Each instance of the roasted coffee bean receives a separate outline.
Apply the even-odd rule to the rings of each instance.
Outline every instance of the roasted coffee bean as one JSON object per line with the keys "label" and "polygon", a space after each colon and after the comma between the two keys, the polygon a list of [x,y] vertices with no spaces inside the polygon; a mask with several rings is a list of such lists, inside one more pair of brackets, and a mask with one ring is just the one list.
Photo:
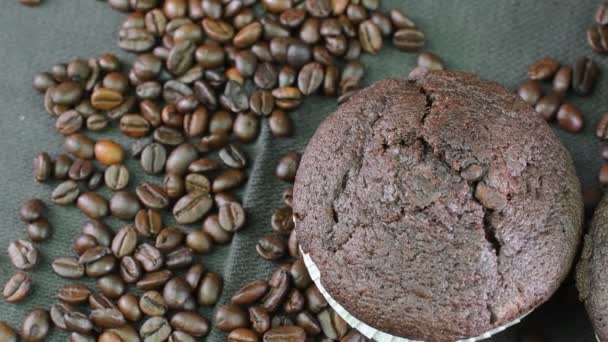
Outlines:
{"label": "roasted coffee bean", "polygon": [[96,160],[105,165],[111,165],[118,164],[122,162],[124,158],[124,151],[121,145],[116,142],[112,140],[100,140],[94,144],[94,152]]}
{"label": "roasted coffee bean", "polygon": [[296,317],[296,322],[297,326],[303,328],[308,335],[315,336],[322,332],[321,327],[318,321],[315,316],[306,311],[298,313]]}
{"label": "roasted coffee bean", "polygon": [[93,293],[89,295],[88,301],[89,307],[93,310],[98,309],[111,308],[115,308],[115,306],[113,302],[105,296],[103,294]]}
{"label": "roasted coffee bean", "polygon": [[166,61],[166,67],[168,71],[174,75],[179,76],[183,74],[191,67],[194,62],[194,55],[195,47],[194,43],[188,40],[186,40],[175,44],[175,45],[170,51],[168,57]]}
{"label": "roasted coffee bean", "polygon": [[72,257],[61,257],[54,260],[51,265],[54,272],[60,276],[66,278],[79,278],[84,276],[85,270],[84,266],[80,264],[76,258]]}
{"label": "roasted coffee bean", "polygon": [[27,341],[44,341],[47,337],[49,333],[51,328],[51,324],[49,315],[46,310],[39,309],[35,309],[26,315],[22,322],[21,329],[21,338]]}
{"label": "roasted coffee bean", "polygon": [[178,112],[184,114],[189,113],[196,109],[199,104],[198,100],[196,99],[194,95],[190,95],[182,98],[176,103],[176,108]]}
{"label": "roasted coffee bean", "polygon": [[321,21],[320,30],[320,34],[323,36],[327,36],[338,35],[342,33],[342,28],[340,23],[338,19],[334,18],[328,18]]}
{"label": "roasted coffee bean", "polygon": [[304,309],[305,300],[301,292],[296,289],[293,289],[288,296],[283,308],[287,314],[296,314],[300,312]]}
{"label": "roasted coffee bean", "polygon": [[54,325],[59,328],[65,330],[67,329],[65,318],[66,314],[70,312],[75,311],[75,308],[70,305],[66,303],[59,302],[51,305],[50,310],[50,318]]}
{"label": "roasted coffee bean", "polygon": [[73,155],[78,158],[85,159],[92,159],[94,155],[94,144],[93,140],[85,135],[79,133],[75,133],[66,137],[65,141],[63,145],[64,149],[69,153]]}
{"label": "roasted coffee bean", "polygon": [[555,116],[561,103],[561,97],[557,94],[551,94],[542,97],[537,103],[535,107],[536,112],[542,116],[546,121],[552,120]]}
{"label": "roasted coffee bean", "polygon": [[148,316],[164,316],[168,309],[167,304],[161,293],[157,291],[148,291],[143,293],[139,301],[139,310],[144,314]]}
{"label": "roasted coffee bean", "polygon": [[[120,119],[126,114],[133,108],[135,104],[135,100],[136,100],[134,96],[127,96],[124,101],[120,105],[113,109],[106,112],[107,117],[113,120]],[[126,122],[127,125],[130,122]],[[135,128],[131,128],[131,132],[132,130]],[[124,129],[128,127],[123,127]]]}
{"label": "roasted coffee bean", "polygon": [[258,22],[253,22],[240,29],[238,33],[234,36],[233,40],[233,44],[236,48],[241,49],[247,48],[254,44],[261,37],[263,30],[262,25]]}
{"label": "roasted coffee bean", "polygon": [[603,25],[608,24],[608,5],[605,1],[601,1],[596,10],[594,18],[595,18],[595,22],[599,25]]}
{"label": "roasted coffee bean", "polygon": [[296,259],[300,258],[300,251],[299,244],[297,238],[297,236],[295,230],[293,230],[290,235],[288,241],[288,248],[289,254],[292,258],[296,258]]}
{"label": "roasted coffee bean", "polygon": [[62,63],[61,63],[53,65],[50,69],[50,72],[54,79],[58,82],[62,82],[66,80],[67,80],[67,65]]}
{"label": "roasted coffee bean", "polygon": [[292,276],[294,286],[299,289],[303,290],[307,288],[312,282],[311,278],[305,265],[302,258],[298,258],[291,267],[290,272],[291,278]]}
{"label": "roasted coffee bean", "polygon": [[184,276],[184,279],[188,284],[192,290],[196,290],[206,270],[203,264],[193,264],[188,270]]}
{"label": "roasted coffee bean", "polygon": [[236,69],[240,75],[246,78],[249,78],[253,76],[255,71],[257,67],[258,60],[255,54],[249,50],[245,50],[237,53],[235,57],[235,65]]}
{"label": "roasted coffee bean", "polygon": [[292,123],[290,118],[285,111],[278,110],[274,110],[271,114],[269,118],[268,123],[271,133],[275,136],[279,137],[283,137],[290,136],[292,132]]}
{"label": "roasted coffee bean", "polygon": [[[199,80],[194,83],[194,94],[197,99],[204,105],[208,108],[213,110],[217,108],[218,100],[214,89],[206,82],[202,80]],[[199,109],[204,109],[204,106]]]}
{"label": "roasted coffee bean", "polygon": [[[205,70],[204,75],[204,80],[209,83],[209,85],[215,88],[219,88],[223,86],[228,80],[225,73],[223,69],[219,68]],[[230,56],[230,60],[233,61],[233,57],[229,54],[227,55]],[[228,47],[224,48],[228,51]]]}
{"label": "roasted coffee bean", "polygon": [[145,118],[140,115],[136,114],[128,114],[123,116],[120,120],[119,128],[122,133],[127,136],[134,138],[139,138],[145,136],[149,132],[150,128],[150,124]]}
{"label": "roasted coffee bean", "polygon": [[180,229],[173,227],[167,227],[162,229],[156,237],[155,243],[155,247],[162,252],[169,252],[174,250],[182,244],[184,239],[184,233]]}
{"label": "roasted coffee bean", "polygon": [[[103,89],[112,90],[111,94],[118,99],[115,92],[123,94],[128,90],[129,84],[129,79],[123,74],[119,72],[113,72],[106,75],[101,82],[101,88],[97,88],[94,93],[97,93],[99,96],[99,91]],[[92,103],[93,107],[96,108],[94,104]],[[106,99],[110,99],[109,97]]]}
{"label": "roasted coffee bean", "polygon": [[230,110],[234,112],[241,112],[246,110],[249,108],[248,97],[245,91],[242,86],[238,83],[231,80],[226,83],[226,86],[224,92],[220,97],[220,102],[225,108]]}
{"label": "roasted coffee bean", "polygon": [[542,95],[542,88],[539,82],[534,80],[528,80],[521,85],[518,90],[518,95],[527,103],[533,106],[538,102]]}
{"label": "roasted coffee bean", "polygon": [[121,104],[124,100],[122,94],[118,91],[108,88],[98,88],[91,94],[91,104],[95,109],[104,110],[110,110],[115,108]]}
{"label": "roasted coffee bean", "polygon": [[134,258],[141,263],[143,268],[148,272],[158,271],[164,264],[164,260],[163,256],[159,250],[153,246],[147,243],[143,243],[137,247],[136,252],[135,250]]}
{"label": "roasted coffee bean", "polygon": [[186,237],[186,245],[195,252],[204,254],[210,251],[212,247],[213,242],[211,236],[201,230],[193,230],[188,233]]}
{"label": "roasted coffee bean", "polygon": [[121,275],[125,282],[129,283],[133,283],[138,281],[142,275],[142,268],[140,263],[131,256],[126,256],[121,259],[120,266],[119,270]]}
{"label": "roasted coffee bean", "polygon": [[125,226],[116,233],[112,242],[111,247],[112,251],[117,258],[121,258],[128,255],[132,254],[134,252],[137,242],[137,234],[135,228],[132,226]]}
{"label": "roasted coffee bean", "polygon": [[316,62],[312,62],[305,65],[300,71],[298,75],[298,87],[301,93],[305,95],[310,95],[317,91],[320,87],[323,81],[324,75],[324,69],[321,64]]}
{"label": "roasted coffee bean", "polygon": [[97,279],[97,290],[107,297],[113,299],[119,298],[125,291],[125,284],[122,278],[115,274],[110,274]]}
{"label": "roasted coffee bean", "polygon": [[144,100],[151,100],[159,98],[162,92],[162,87],[160,83],[155,81],[148,81],[137,85],[136,89],[136,93],[138,98]]}
{"label": "roasted coffee bean", "polygon": [[116,261],[113,255],[107,255],[94,262],[88,263],[85,268],[85,271],[88,277],[96,278],[107,274],[114,270]]}
{"label": "roasted coffee bean", "polygon": [[[417,58],[417,66],[424,67],[430,70],[444,70],[444,64],[440,57],[430,52],[426,51],[427,52],[420,53]],[[535,70],[535,76],[542,72],[539,70]]]}
{"label": "roasted coffee bean", "polygon": [[313,313],[317,314],[329,306],[327,302],[317,287],[313,284],[305,291],[305,295],[307,303],[307,308]]}
{"label": "roasted coffee bean", "polygon": [[389,17],[385,14],[380,12],[373,12],[370,17],[371,21],[375,23],[377,25],[381,32],[384,37],[388,37],[393,31],[392,22],[391,22]]}
{"label": "roasted coffee bean", "polygon": [[[183,125],[183,115],[177,111],[177,107],[173,104],[169,104],[164,107],[161,112],[161,119],[163,124],[170,127],[180,129]],[[179,101],[182,99],[178,100]]]}
{"label": "roasted coffee bean", "polygon": [[166,172],[180,175],[185,173],[188,167],[198,156],[198,152],[194,146],[186,143],[187,144],[182,144],[172,151],[167,159],[166,164]]}
{"label": "roasted coffee bean", "polygon": [[83,90],[81,86],[77,83],[72,81],[65,81],[49,89],[52,89],[51,98],[54,104],[71,106],[77,104],[80,100],[83,94]]}
{"label": "roasted coffee bean", "polygon": [[188,193],[198,192],[199,193],[209,193],[211,186],[210,182],[207,177],[201,174],[192,173],[187,175],[184,180],[184,190]]}
{"label": "roasted coffee bean", "polygon": [[193,90],[186,84],[175,80],[170,80],[165,82],[163,86],[163,98],[167,103],[172,104],[178,102],[182,98],[193,94]]}
{"label": "roasted coffee bean", "polygon": [[99,245],[105,246],[109,246],[111,242],[113,233],[111,231],[102,221],[97,220],[93,220],[85,223],[82,228],[82,233],[87,234],[95,238]]}
{"label": "roasted coffee bean", "polygon": [[200,106],[195,110],[191,113],[187,113],[184,117],[183,132],[189,137],[194,137],[202,135],[207,129],[208,121],[209,120],[207,111],[204,107]]}
{"label": "roasted coffee bean", "polygon": [[554,77],[553,82],[552,88],[554,92],[558,94],[563,95],[567,92],[570,87],[571,83],[572,75],[572,68],[569,66],[562,66],[556,73]]}
{"label": "roasted coffee bean", "polygon": [[359,26],[359,41],[363,50],[371,54],[375,54],[382,48],[383,42],[382,33],[377,25],[371,20],[364,20]]}
{"label": "roasted coffee bean", "polygon": [[117,303],[117,307],[121,312],[126,319],[130,321],[135,322],[140,320],[142,316],[142,312],[139,307],[139,301],[138,297],[132,294],[124,294],[118,299]]}
{"label": "roasted coffee bean", "polygon": [[136,192],[137,196],[142,204],[151,209],[162,209],[168,206],[170,199],[161,186],[155,184],[149,183],[143,183],[136,187]]}
{"label": "roasted coffee bean", "polygon": [[186,189],[184,178],[182,176],[170,173],[167,173],[163,179],[163,187],[168,196],[173,199],[179,198],[185,193]]}
{"label": "roasted coffee bean", "polygon": [[576,133],[582,130],[584,123],[583,114],[578,108],[571,104],[566,103],[561,105],[557,113],[557,120],[560,127],[568,132],[572,133]]}
{"label": "roasted coffee bean", "polygon": [[[96,341],[95,337],[92,336],[87,334],[83,334],[76,332],[72,332],[68,337],[67,341],[70,342],[94,342]],[[106,339],[102,339],[103,334],[101,337],[100,335],[100,341],[107,342],[107,340]]]}
{"label": "roasted coffee bean", "polygon": [[197,301],[199,305],[204,306],[212,306],[216,304],[220,296],[222,291],[223,283],[221,276],[219,274],[212,272],[208,272],[203,278],[200,282],[197,292]]}
{"label": "roasted coffee bean", "polygon": [[193,312],[182,311],[175,314],[171,319],[170,323],[173,328],[179,331],[182,331],[192,336],[199,337],[205,336],[209,331],[209,324],[207,320],[203,317]]}
{"label": "roasted coffee bean", "polygon": [[52,233],[52,229],[50,224],[46,218],[41,218],[39,219],[28,223],[26,227],[26,232],[30,240],[37,242],[41,242],[46,240],[50,237]]}
{"label": "roasted coffee bean", "polygon": [[285,235],[289,235],[294,228],[293,215],[292,209],[288,206],[284,206],[275,210],[271,218],[271,224],[272,230],[280,234]]}
{"label": "roasted coffee bean", "polygon": [[596,137],[602,140],[604,140],[608,139],[608,114],[604,113],[601,117],[597,124],[596,129]]}
{"label": "roasted coffee bean", "polygon": [[217,45],[206,44],[198,47],[195,52],[195,58],[197,63],[204,68],[213,68],[221,66],[224,64],[225,56],[225,52],[221,47]]}
{"label": "roasted coffee bean", "polygon": [[271,328],[283,327],[292,326],[294,325],[294,323],[290,317],[285,314],[278,314],[273,317],[271,321]]}
{"label": "roasted coffee bean", "polygon": [[213,181],[212,186],[212,192],[216,193],[231,189],[241,184],[245,179],[245,174],[241,170],[235,169],[226,169],[217,175]]}
{"label": "roasted coffee bean", "polygon": [[233,234],[223,229],[219,223],[219,219],[217,215],[208,215],[204,221],[202,230],[206,233],[212,238],[214,243],[220,244],[224,244],[230,242],[232,235]]}
{"label": "roasted coffee bean", "polygon": [[408,28],[415,28],[416,24],[398,9],[392,9],[389,13],[390,18],[392,23],[395,27],[399,29]]}
{"label": "roasted coffee bean", "polygon": [[176,221],[180,224],[186,224],[193,223],[203,218],[211,208],[213,204],[213,201],[211,197],[208,193],[192,192],[179,199],[175,204],[173,210],[173,214]]}
{"label": "roasted coffee bean", "polygon": [[44,182],[48,180],[52,176],[53,168],[53,162],[50,156],[45,152],[40,152],[34,159],[34,179],[38,182]]}
{"label": "roasted coffee bean", "polygon": [[144,322],[140,329],[139,334],[143,341],[164,341],[168,338],[171,333],[171,328],[169,324],[165,318],[159,317],[151,317]]}
{"label": "roasted coffee bean", "polygon": [[218,169],[220,168],[220,163],[212,159],[204,158],[193,161],[189,166],[188,169],[189,172],[196,173],[202,173],[219,170]]}
{"label": "roasted coffee bean", "polygon": [[89,178],[94,171],[94,166],[90,160],[77,159],[71,166],[68,172],[69,178],[75,181],[85,180]]}
{"label": "roasted coffee bean", "polygon": [[231,40],[235,34],[234,29],[231,25],[224,21],[211,18],[207,18],[202,20],[202,26],[207,36],[207,37],[220,43],[225,43]]}
{"label": "roasted coffee bean", "polygon": [[156,272],[146,273],[136,284],[137,288],[144,291],[149,290],[156,289],[162,287],[171,277],[173,273],[169,270],[162,270]]}
{"label": "roasted coffee bean", "polygon": [[91,131],[102,131],[108,126],[109,122],[108,118],[106,116],[99,114],[95,114],[90,116],[86,119],[86,128]]}
{"label": "roasted coffee bean", "polygon": [[124,28],[119,31],[119,39],[118,43],[119,47],[127,51],[134,52],[144,52],[149,50],[153,47],[155,43],[155,39],[154,35],[143,28],[133,27],[135,28]]}
{"label": "roasted coffee bean", "polygon": [[293,199],[293,187],[287,187],[289,188],[285,189],[282,195],[283,204],[284,204],[289,207],[292,207]]}
{"label": "roasted coffee bean", "polygon": [[304,43],[300,41],[296,41],[289,44],[287,49],[286,56],[287,63],[292,66],[298,68],[304,65],[309,62],[312,58],[312,52],[309,46]]}
{"label": "roasted coffee bean", "polygon": [[123,165],[115,164],[107,168],[104,173],[104,181],[106,185],[112,190],[117,191],[121,190],[127,187],[130,179],[130,175],[128,169]]}
{"label": "roasted coffee bean", "polygon": [[255,114],[251,113],[245,113],[243,112],[238,114],[234,122],[233,128],[233,132],[236,137],[242,142],[247,143],[253,142],[257,137],[259,133],[259,118]]}
{"label": "roasted coffee bean", "polygon": [[256,113],[258,115],[268,116],[272,111],[274,107],[274,98],[271,92],[266,90],[261,90],[259,89],[254,91],[249,99],[249,106],[252,112]]}
{"label": "roasted coffee bean", "polygon": [[341,342],[362,342],[367,341],[366,337],[364,336],[356,330],[355,329],[351,329],[340,341]]}
{"label": "roasted coffee bean", "polygon": [[229,304],[220,307],[215,311],[213,320],[214,326],[222,331],[228,332],[238,328],[248,327],[247,326],[249,322],[248,321],[247,313],[243,311],[240,307],[235,305]]}
{"label": "roasted coffee bean", "polygon": [[341,35],[335,36],[329,36],[325,37],[325,47],[332,55],[337,56],[343,56],[346,52],[348,43],[345,37]]}
{"label": "roasted coffee bean", "polygon": [[78,260],[80,264],[88,264],[99,260],[106,256],[111,254],[112,253],[111,249],[110,249],[105,246],[97,246],[86,251],[80,256],[79,260]]}
{"label": "roasted coffee bean", "polygon": [[267,260],[276,260],[281,258],[285,256],[287,251],[287,246],[285,242],[281,237],[275,236],[266,236],[259,239],[256,246],[256,250],[259,256]]}
{"label": "roasted coffee bean", "polygon": [[282,109],[293,109],[299,105],[302,97],[302,94],[298,88],[294,87],[280,87],[282,88],[277,88],[272,91],[272,93],[275,98],[275,102],[276,106]]}
{"label": "roasted coffee bean", "polygon": [[194,304],[190,286],[186,283],[184,279],[180,277],[174,277],[168,281],[165,285],[163,289],[163,297],[166,302],[168,307],[172,309],[184,309],[189,310],[190,306],[193,306]]}
{"label": "roasted coffee bean", "polygon": [[89,333],[94,329],[93,324],[86,315],[80,312],[76,311],[70,311],[65,314],[64,317],[65,324],[68,331],[73,331],[79,333]]}
{"label": "roasted coffee bean", "polygon": [[291,341],[305,342],[306,338],[306,332],[301,327],[297,326],[282,326],[280,327],[272,328],[264,334],[263,338],[265,342]]}
{"label": "roasted coffee bean", "polygon": [[77,207],[87,216],[91,218],[96,219],[103,218],[109,214],[109,210],[107,200],[99,194],[92,192],[87,192],[80,195],[77,200]]}
{"label": "roasted coffee bean", "polygon": [[165,264],[169,269],[175,269],[187,267],[192,264],[194,257],[192,249],[182,246],[170,252],[166,255],[166,259]]}
{"label": "roasted coffee bean", "polygon": [[529,79],[534,80],[544,80],[549,78],[553,76],[557,71],[560,67],[559,61],[552,57],[546,56],[528,67],[528,75]]}
{"label": "roasted coffee bean", "polygon": [[237,146],[233,144],[230,144],[220,150],[219,155],[220,158],[225,165],[232,168],[245,168],[247,161],[245,153]]}
{"label": "roasted coffee bean", "polygon": [[244,286],[233,295],[231,299],[231,303],[238,305],[246,305],[254,303],[260,299],[267,293],[268,289],[268,285],[267,281],[263,280],[257,280],[252,282],[251,282]]}
{"label": "roasted coffee bean", "polygon": [[301,157],[301,154],[297,152],[289,152],[281,158],[277,164],[275,171],[275,175],[280,179],[290,182],[293,182],[296,174]]}
{"label": "roasted coffee bean", "polygon": [[[271,63],[265,62],[258,65],[253,77],[254,82],[258,87],[262,89],[269,90],[273,88],[277,83],[278,73],[275,66]],[[249,105],[252,107],[253,111],[253,106]]]}
{"label": "roasted coffee bean", "polygon": [[84,120],[82,116],[75,110],[68,110],[60,115],[57,119],[55,123],[55,127],[58,132],[63,135],[69,135],[78,132],[82,128]]}
{"label": "roasted coffee bean", "polygon": [[106,328],[117,328],[123,326],[126,322],[124,315],[116,308],[99,308],[91,311],[89,317],[92,322],[99,327]]}
{"label": "roasted coffee bean", "polygon": [[157,235],[161,231],[163,224],[161,216],[159,212],[155,210],[151,209],[141,209],[136,215],[134,222],[134,225],[139,235],[145,237],[149,237]]}
{"label": "roasted coffee bean", "polygon": [[218,214],[220,226],[225,230],[229,232],[235,232],[241,229],[245,222],[245,211],[239,203],[235,202],[230,202],[224,204],[219,207],[219,212]]}
{"label": "roasted coffee bean", "polygon": [[394,32],[393,39],[393,44],[398,48],[405,51],[415,51],[421,49],[425,44],[425,35],[420,31],[414,28],[403,28]]}
{"label": "roasted coffee bean", "polygon": [[69,170],[73,162],[71,158],[64,154],[59,154],[55,159],[54,165],[53,174],[54,179],[59,180],[65,180],[68,176]]}
{"label": "roasted coffee bean", "polygon": [[81,255],[88,249],[94,247],[98,245],[97,240],[92,236],[88,234],[81,234],[74,240],[73,247],[74,251],[79,255]]}
{"label": "roasted coffee bean", "polygon": [[19,216],[22,221],[27,222],[33,222],[39,220],[43,215],[46,206],[42,200],[36,198],[32,198],[24,202],[20,208],[19,212]]}
{"label": "roasted coffee bean", "polygon": [[289,274],[287,270],[280,268],[274,272],[269,282],[270,290],[264,298],[263,301],[263,307],[270,312],[276,311],[283,303],[287,296],[290,289],[290,283]]}
{"label": "roasted coffee bean", "polygon": [[22,270],[28,270],[32,268],[36,265],[38,258],[38,252],[36,248],[30,241],[24,240],[15,240],[10,242],[7,251],[12,263],[17,269]]}
{"label": "roasted coffee bean", "polygon": [[175,146],[179,145],[183,143],[185,139],[181,132],[173,128],[165,126],[161,126],[154,130],[153,137],[154,140],[164,145],[171,146]]}
{"label": "roasted coffee bean", "polygon": [[85,303],[88,299],[90,292],[89,288],[85,285],[81,284],[65,284],[58,290],[57,294],[57,298],[62,301],[71,304],[78,304]]}
{"label": "roasted coffee bean", "polygon": [[19,337],[13,328],[7,323],[3,321],[0,321],[0,340],[8,342],[17,342],[19,339]]}
{"label": "roasted coffee bean", "polygon": [[271,320],[270,316],[267,311],[267,310],[260,306],[254,306],[249,308],[249,317],[252,329],[258,333],[262,334],[269,330],[271,325]]}
{"label": "roasted coffee bean", "polygon": [[233,122],[234,121],[231,113],[227,111],[223,110],[219,110],[214,113],[211,117],[209,123],[209,133],[224,133],[228,134],[232,130]]}
{"label": "roasted coffee bean", "polygon": [[297,72],[295,69],[290,66],[285,66],[279,71],[278,80],[278,86],[281,88],[288,87],[294,84],[296,80]]}
{"label": "roasted coffee bean", "polygon": [[141,163],[143,170],[147,173],[151,174],[155,174],[159,173],[164,169],[166,160],[167,159],[166,150],[161,144],[157,143],[153,143],[146,146],[143,150],[141,156]]}
{"label": "roasted coffee bean", "polygon": [[600,184],[604,185],[608,184],[608,164],[604,163],[601,167],[598,174],[598,180]]}
{"label": "roasted coffee bean", "polygon": [[589,95],[592,91],[600,72],[598,65],[592,60],[585,57],[580,59],[574,64],[572,74],[572,89],[578,94],[584,96]]}
{"label": "roasted coffee bean", "polygon": [[222,4],[220,1],[214,0],[203,0],[201,6],[203,11],[205,15],[205,16],[217,19],[221,18],[222,14]]}
{"label": "roasted coffee bean", "polygon": [[608,48],[608,29],[602,25],[592,25],[586,32],[587,43],[591,48],[597,52],[601,53],[605,53]]}
{"label": "roasted coffee bean", "polygon": [[321,38],[320,34],[320,30],[321,22],[318,18],[307,18],[303,23],[300,28],[299,37],[302,41],[308,44],[314,44],[318,42]]}
{"label": "roasted coffee bean", "polygon": [[18,271],[8,280],[3,289],[2,293],[4,298],[6,302],[11,303],[16,303],[24,300],[27,296],[30,290],[32,282],[30,275],[24,272]]}
{"label": "roasted coffee bean", "polygon": [[36,74],[33,79],[32,84],[33,88],[35,89],[41,93],[45,93],[48,89],[56,85],[56,81],[55,80],[51,74],[47,72],[43,72]]}
{"label": "roasted coffee bean", "polygon": [[259,341],[259,339],[255,331],[249,329],[243,328],[238,328],[232,331],[231,331],[229,335],[228,336],[227,341],[232,342],[255,342]]}

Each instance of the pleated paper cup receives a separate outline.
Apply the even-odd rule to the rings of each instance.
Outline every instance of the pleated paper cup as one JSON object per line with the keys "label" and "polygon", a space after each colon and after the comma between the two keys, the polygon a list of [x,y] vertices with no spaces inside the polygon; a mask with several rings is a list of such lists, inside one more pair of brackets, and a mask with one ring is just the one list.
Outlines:
{"label": "pleated paper cup", "polygon": [[[304,262],[309,272],[311,278],[321,293],[333,310],[353,328],[357,329],[359,332],[368,338],[378,342],[425,342],[423,341],[412,340],[386,333],[369,326],[352,315],[342,306],[333,299],[322,285],[320,271],[317,266],[312,260],[309,254],[305,253],[301,250]],[[474,342],[486,339],[518,323],[531,312],[531,311],[516,319],[479,336],[456,341],[457,342]]]}

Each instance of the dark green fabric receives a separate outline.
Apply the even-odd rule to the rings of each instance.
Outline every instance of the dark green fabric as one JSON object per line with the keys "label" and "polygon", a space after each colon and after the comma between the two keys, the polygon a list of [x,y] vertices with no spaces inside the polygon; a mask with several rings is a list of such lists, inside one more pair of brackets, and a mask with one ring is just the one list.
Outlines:
{"label": "dark green fabric", "polygon": [[[53,121],[42,109],[42,97],[32,90],[30,81],[34,73],[76,56],[89,57],[108,51],[131,59],[116,46],[117,28],[123,15],[113,11],[104,2],[85,0],[47,0],[40,8],[27,8],[19,5],[17,0],[4,0],[0,15],[0,200],[0,250],[5,251],[9,241],[24,236],[24,226],[17,218],[16,211],[22,201],[33,196],[47,199],[52,185],[38,185],[33,182],[31,161],[37,151],[44,150],[55,154],[62,151],[62,138],[54,132]],[[521,1],[515,0],[444,0],[438,1],[386,0],[382,8],[398,7],[414,19],[427,35],[429,48],[443,57],[450,69],[477,72],[484,78],[497,80],[513,90],[526,76],[526,65],[545,55],[551,55],[571,64],[580,55],[593,55],[585,42],[585,29],[591,22],[597,0],[574,1],[568,0]],[[258,142],[250,146],[251,157],[250,178],[242,193],[248,216],[248,227],[235,236],[231,245],[217,249],[211,254],[202,258],[202,262],[211,269],[222,273],[226,282],[222,303],[243,283],[269,273],[273,265],[256,257],[254,246],[257,238],[269,232],[270,211],[279,205],[282,190],[288,186],[271,176],[277,157],[289,150],[302,150],[320,121],[336,107],[333,100],[314,97],[305,100],[303,105],[292,114],[297,130],[296,138],[278,139],[270,137],[265,124]],[[9,305],[0,301],[0,318],[16,326],[27,311],[35,307],[49,307],[57,288],[66,281],[54,275],[49,265],[53,258],[71,253],[71,242],[85,219],[76,209],[53,207],[48,214],[56,233],[51,241],[41,244],[42,261],[33,275],[35,284],[31,298],[21,305]],[[496,337],[492,341],[516,341],[520,330],[529,328],[546,334],[550,341],[593,341],[593,333],[572,281],[568,280],[555,297],[519,325]],[[591,98],[567,97],[584,111],[586,128],[583,134],[573,135],[556,131],[573,154],[580,177],[585,184],[593,183],[600,163],[599,144],[593,134],[594,126],[603,108],[608,108],[608,98],[602,96],[608,89],[607,82],[602,79]],[[368,66],[367,83],[386,77],[406,75],[415,62],[415,55],[403,53],[387,47],[376,57],[365,56],[364,63]],[[5,253],[0,253],[0,282],[4,283],[14,271]],[[145,179],[137,162],[129,160],[130,170],[138,170],[132,184]],[[208,340],[221,341],[225,338],[214,330]],[[118,135],[114,127],[112,135],[126,145],[129,141]],[[55,332],[50,340],[61,341],[64,335]],[[607,64],[602,56],[593,56],[603,67]],[[111,221],[113,229],[120,227],[121,222]]]}

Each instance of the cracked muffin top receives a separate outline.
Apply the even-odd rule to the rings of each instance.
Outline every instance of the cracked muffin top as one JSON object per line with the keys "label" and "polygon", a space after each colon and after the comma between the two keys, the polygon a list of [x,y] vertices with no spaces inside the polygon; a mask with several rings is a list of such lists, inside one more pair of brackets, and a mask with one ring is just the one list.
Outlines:
{"label": "cracked muffin top", "polygon": [[582,254],[576,270],[576,282],[579,293],[593,324],[596,333],[600,341],[608,341],[608,274],[606,270],[608,267],[608,197],[604,197],[595,210],[593,218],[589,232],[585,235],[584,246]]}
{"label": "cracked muffin top", "polygon": [[570,155],[545,122],[524,102],[496,83],[482,80],[471,74],[443,71],[430,73],[413,80],[391,79],[380,81],[363,90],[343,105],[320,126],[306,148],[297,175],[294,190],[294,213],[298,238],[304,253],[308,253],[320,270],[322,283],[330,295],[352,315],[380,331],[409,339],[429,341],[451,341],[480,335],[524,315],[549,298],[569,272],[580,239],[583,209],[580,187]]}

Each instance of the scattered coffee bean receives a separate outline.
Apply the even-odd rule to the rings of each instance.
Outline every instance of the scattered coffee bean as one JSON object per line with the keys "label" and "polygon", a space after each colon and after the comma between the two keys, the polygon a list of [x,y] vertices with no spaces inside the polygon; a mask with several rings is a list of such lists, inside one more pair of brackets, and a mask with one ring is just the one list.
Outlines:
{"label": "scattered coffee bean", "polygon": [[235,305],[229,304],[220,307],[215,311],[213,320],[214,326],[222,331],[228,332],[233,330],[239,328],[247,327],[249,323],[247,315],[241,308]]}
{"label": "scattered coffee bean", "polygon": [[582,112],[577,108],[574,105],[566,103],[561,105],[557,113],[557,121],[560,127],[568,132],[572,133],[576,133],[582,130],[584,124]]}
{"label": "scattered coffee bean", "polygon": [[27,314],[23,320],[21,327],[21,338],[27,341],[42,341],[46,339],[49,333],[51,328],[51,324],[49,315],[46,310],[39,309],[35,309]]}
{"label": "scattered coffee bean", "polygon": [[296,152],[289,152],[280,159],[278,163],[275,171],[275,175],[280,179],[290,182],[294,181],[298,166],[301,158],[301,154]]}
{"label": "scattered coffee bean", "polygon": [[561,102],[561,97],[556,94],[552,94],[541,97],[537,103],[535,107],[536,112],[542,116],[546,121],[551,121],[555,116],[560,106]]}
{"label": "scattered coffee bean", "polygon": [[46,218],[41,218],[37,220],[29,223],[28,223],[26,227],[26,232],[30,240],[37,242],[41,242],[46,240],[50,237],[52,233],[52,229],[50,224]]}
{"label": "scattered coffee bean", "polygon": [[33,268],[36,264],[38,260],[38,252],[36,248],[30,241],[24,240],[15,240],[10,242],[8,248],[8,255],[11,260],[12,264],[18,269],[23,270],[28,270]]}
{"label": "scattered coffee bean", "polygon": [[592,91],[596,81],[599,76],[600,70],[597,64],[592,60],[585,57],[580,59],[573,65],[572,72],[572,89],[578,94],[584,96],[589,95]]}
{"label": "scattered coffee bean", "polygon": [[29,274],[19,271],[12,276],[7,282],[4,287],[2,293],[5,300],[9,303],[16,303],[21,301],[25,299],[30,291],[32,280]]}

